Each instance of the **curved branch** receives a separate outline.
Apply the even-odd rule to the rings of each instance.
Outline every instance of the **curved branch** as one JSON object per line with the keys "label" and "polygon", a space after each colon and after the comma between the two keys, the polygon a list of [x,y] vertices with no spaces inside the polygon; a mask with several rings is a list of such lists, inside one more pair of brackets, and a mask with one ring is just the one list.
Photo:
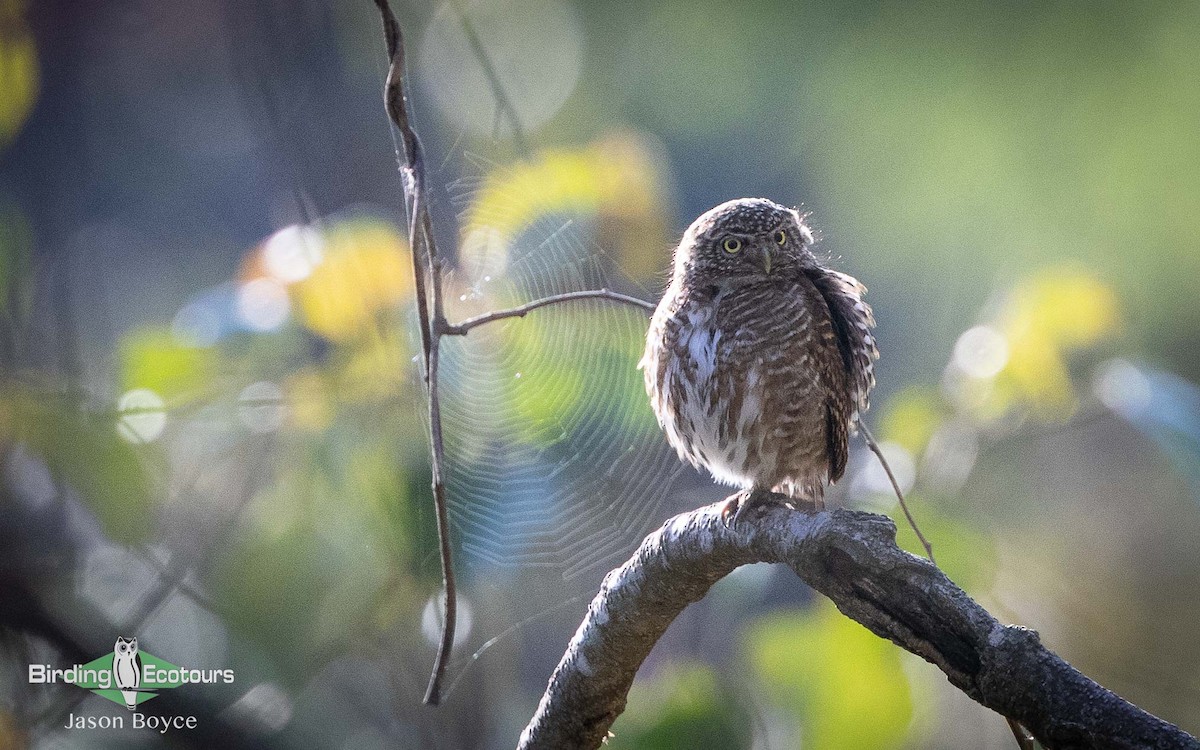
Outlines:
{"label": "curved branch", "polygon": [[646,538],[629,562],[610,572],[554,672],[537,711],[520,739],[519,750],[599,747],[622,709],[638,668],[667,627],[687,605],[702,598],[712,584],[745,563],[767,562],[787,564],[806,583],[830,598],[842,613],[938,667],[955,686],[983,705],[1024,725],[1047,748],[1144,748],[1200,750],[1200,742],[1182,730],[1143,711],[1083,675],[1041,644],[1036,631],[1001,624],[929,562],[896,547],[894,523],[887,517],[845,509],[807,514],[776,505],[730,529],[723,524],[720,503],[676,516]]}

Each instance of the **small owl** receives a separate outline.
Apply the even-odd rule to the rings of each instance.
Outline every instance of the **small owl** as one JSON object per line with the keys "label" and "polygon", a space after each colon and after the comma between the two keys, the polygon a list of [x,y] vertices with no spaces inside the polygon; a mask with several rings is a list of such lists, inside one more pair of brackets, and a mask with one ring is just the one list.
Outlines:
{"label": "small owl", "polygon": [[114,684],[121,689],[127,707],[131,710],[135,709],[137,701],[137,689],[140,685],[142,670],[142,662],[139,652],[137,638],[128,639],[119,636],[116,642],[114,650],[113,672]]}
{"label": "small owl", "polygon": [[696,218],[675,250],[672,280],[653,316],[640,366],[655,414],[669,441],[684,461],[706,469],[720,482],[752,490],[750,504],[733,500],[725,512],[737,519],[768,489],[818,508],[823,508],[824,485],[839,480],[847,467],[849,435],[856,415],[867,408],[878,354],[872,331],[875,319],[862,297],[866,290],[855,278],[824,267],[812,253],[813,235],[797,211],[764,199],[740,199],[721,204]]}

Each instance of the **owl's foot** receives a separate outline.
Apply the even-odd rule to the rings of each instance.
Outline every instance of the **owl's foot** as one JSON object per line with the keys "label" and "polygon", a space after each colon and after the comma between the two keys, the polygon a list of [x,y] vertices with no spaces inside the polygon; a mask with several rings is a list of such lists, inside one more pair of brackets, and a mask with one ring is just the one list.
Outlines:
{"label": "owl's foot", "polygon": [[749,517],[755,510],[777,505],[782,505],[786,507],[793,507],[790,501],[781,500],[780,496],[769,491],[756,488],[740,492],[730,497],[721,510],[722,519],[727,527],[734,528],[745,518]]}

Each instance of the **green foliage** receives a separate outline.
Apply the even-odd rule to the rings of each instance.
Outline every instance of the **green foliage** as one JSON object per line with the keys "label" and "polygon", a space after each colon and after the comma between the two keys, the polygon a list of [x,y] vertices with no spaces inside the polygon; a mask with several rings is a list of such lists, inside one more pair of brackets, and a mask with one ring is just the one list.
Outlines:
{"label": "green foliage", "polygon": [[37,99],[39,86],[38,54],[34,37],[25,19],[25,2],[21,0],[0,0],[0,27],[5,31],[0,36],[0,90],[5,93],[0,99],[0,148],[7,146],[21,130]]}
{"label": "green foliage", "polygon": [[917,385],[906,388],[889,399],[887,403],[881,406],[879,414],[879,433],[911,453],[918,454],[923,451],[932,436],[945,418],[946,407],[942,404],[935,388]]}
{"label": "green foliage", "polygon": [[881,7],[875,18],[817,62],[796,92],[797,131],[808,135],[798,144],[824,206],[822,221],[839,228],[841,241],[861,247],[851,258],[873,276],[948,302],[931,309],[924,331],[950,335],[957,324],[955,313],[973,305],[999,274],[1009,276],[1046,263],[1073,259],[1085,264],[1147,314],[1134,325],[1155,332],[1198,316],[1187,282],[1200,274],[1200,255],[1194,252],[1194,201],[1200,186],[1200,148],[1194,135],[1200,62],[1194,43],[1200,24],[1195,3],[1131,6],[1120,3],[1038,6],[937,2]]}
{"label": "green foliage", "polygon": [[737,703],[737,696],[724,686],[712,668],[702,664],[685,662],[667,665],[649,679],[636,681],[631,691],[626,710],[613,726],[609,748],[636,750],[693,750],[697,748],[725,748],[732,750],[749,746],[746,718]]}
{"label": "green foliage", "polygon": [[210,577],[216,600],[229,622],[294,670],[291,675],[300,680],[306,662],[343,651],[347,635],[387,623],[374,616],[387,581],[402,578],[412,552],[411,527],[407,520],[407,500],[392,456],[379,442],[343,448],[299,440],[291,446],[292,466],[281,473],[276,486],[252,499],[230,548]]}
{"label": "green foliage", "polygon": [[212,387],[212,380],[217,371],[217,354],[213,349],[185,345],[168,329],[157,327],[144,327],[128,331],[121,342],[122,380],[124,389],[145,388],[155,392],[165,399],[181,396],[190,396]]}
{"label": "green foliage", "polygon": [[[511,391],[512,405],[529,440],[535,443],[578,429],[583,425],[611,424],[622,430],[649,431],[657,429],[645,397],[641,374],[634,366],[642,354],[643,338],[633,326],[612,326],[612,315],[564,308],[541,316],[535,314],[508,328],[503,335],[512,348],[509,358],[517,372]],[[577,344],[582,340],[589,342],[586,350]]]}
{"label": "green foliage", "polygon": [[904,744],[913,712],[909,683],[902,668],[900,650],[889,642],[879,638],[837,611],[832,604],[823,599],[812,609],[768,615],[749,627],[745,638],[750,664],[767,698],[790,715],[800,717],[803,746],[827,750],[900,747]]}
{"label": "green foliage", "polygon": [[383,577],[388,568],[371,547],[359,544],[357,550],[337,529],[329,534],[314,534],[311,528],[297,526],[268,533],[243,534],[226,554],[222,555],[211,579],[218,607],[225,620],[273,656],[273,661],[284,674],[298,684],[310,673],[312,663],[346,650],[346,639],[368,621]]}
{"label": "green foliage", "polygon": [[146,541],[154,527],[154,497],[150,483],[137,449],[119,436],[114,421],[109,417],[76,412],[66,404],[44,394],[14,387],[0,397],[0,444],[9,438],[21,443],[44,461],[56,479],[74,489],[96,516],[107,536],[118,543],[131,544]]}
{"label": "green foliage", "polygon": [[[934,546],[934,553],[938,566],[960,587],[969,592],[985,592],[993,585],[998,562],[996,540],[990,531],[980,527],[978,520],[957,517],[946,511],[947,498],[941,498],[936,502],[919,493],[911,493],[906,500],[923,533]],[[900,547],[916,555],[925,557],[925,550],[897,506],[890,514],[897,521],[897,542]]]}

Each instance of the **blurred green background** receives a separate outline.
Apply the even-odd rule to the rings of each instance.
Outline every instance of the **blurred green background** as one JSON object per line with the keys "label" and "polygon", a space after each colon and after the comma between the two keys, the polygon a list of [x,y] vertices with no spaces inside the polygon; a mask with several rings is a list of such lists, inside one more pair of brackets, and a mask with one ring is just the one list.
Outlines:
{"label": "blurred green background", "polygon": [[[409,257],[395,149],[379,94],[387,70],[378,18],[369,2],[0,2],[0,747],[512,747],[601,578],[669,515],[722,497],[724,490],[679,464],[655,426],[636,369],[647,321],[640,311],[593,302],[547,309],[446,342],[443,388],[455,550],[462,585],[460,637],[444,708],[420,706],[436,636],[439,582]],[[414,110],[428,155],[439,241],[456,260],[446,290],[452,320],[560,291],[606,286],[653,301],[664,285],[673,241],[696,214],[731,197],[761,195],[808,210],[830,264],[863,280],[879,321],[879,385],[869,416],[947,573],[1001,619],[1038,629],[1047,644],[1100,683],[1195,734],[1200,728],[1200,159],[1200,5],[1193,3],[568,2],[561,0],[397,2],[409,41]],[[1005,723],[951,688],[933,667],[868,634],[783,571],[756,565],[731,575],[677,620],[643,666],[611,748],[1010,748]],[[29,686],[25,665],[87,663],[121,636],[137,636],[142,649],[182,667],[235,669],[234,685],[180,687],[141,708],[199,716],[194,733],[63,730],[67,715],[109,716],[124,710],[70,686]],[[860,448],[830,502],[897,514],[875,462]]]}

